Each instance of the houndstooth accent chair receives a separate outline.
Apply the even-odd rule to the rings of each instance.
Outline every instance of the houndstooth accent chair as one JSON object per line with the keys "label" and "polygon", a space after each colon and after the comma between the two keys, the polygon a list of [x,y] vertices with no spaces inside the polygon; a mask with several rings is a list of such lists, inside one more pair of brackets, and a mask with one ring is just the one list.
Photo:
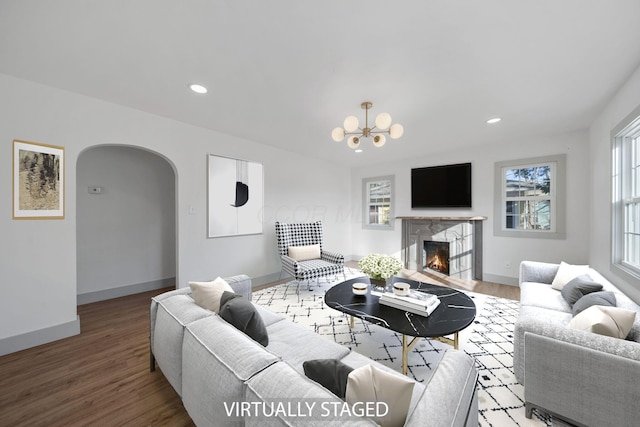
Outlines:
{"label": "houndstooth accent chair", "polygon": [[[275,226],[278,245],[278,250],[281,257],[282,269],[280,273],[285,272],[290,275],[297,281],[308,281],[322,277],[341,274],[346,277],[344,271],[344,256],[338,253],[325,251],[323,248],[323,229],[321,220],[311,223],[288,223],[276,222]],[[319,244],[321,256],[320,259],[316,259],[303,261],[297,261],[287,255],[289,246],[305,246]]]}

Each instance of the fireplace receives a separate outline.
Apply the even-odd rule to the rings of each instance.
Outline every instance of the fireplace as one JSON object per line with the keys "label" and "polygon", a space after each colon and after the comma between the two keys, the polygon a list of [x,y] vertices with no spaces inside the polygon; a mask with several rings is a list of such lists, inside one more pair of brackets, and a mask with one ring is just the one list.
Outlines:
{"label": "fireplace", "polygon": [[450,242],[425,240],[423,243],[423,268],[432,270],[448,276],[450,273]]}
{"label": "fireplace", "polygon": [[396,217],[402,220],[402,259],[407,269],[419,272],[437,272],[455,279],[470,280],[482,280],[483,276],[483,236],[482,223],[488,218],[479,217]]}

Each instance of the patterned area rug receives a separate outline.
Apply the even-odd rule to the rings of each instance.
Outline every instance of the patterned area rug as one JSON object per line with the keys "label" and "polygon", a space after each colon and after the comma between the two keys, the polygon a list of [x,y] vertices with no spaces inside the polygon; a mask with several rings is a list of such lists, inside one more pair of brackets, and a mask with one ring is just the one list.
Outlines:
{"label": "patterned area rug", "polygon": [[[535,412],[532,419],[525,419],[523,388],[516,380],[513,371],[513,329],[518,313],[518,302],[506,299],[467,292],[477,306],[477,314],[473,324],[459,333],[460,348],[475,359],[479,372],[479,426],[552,426],[551,418]],[[402,347],[400,335],[379,326],[357,319],[354,328],[350,328],[348,315],[329,308],[324,303],[324,293],[335,284],[321,279],[317,282],[297,284],[292,282],[253,292],[253,301],[287,317],[291,320],[394,369],[400,371]],[[408,356],[408,375],[419,381],[427,380],[446,349],[452,347],[438,341],[421,339]],[[349,270],[347,278],[362,276],[357,270]]]}

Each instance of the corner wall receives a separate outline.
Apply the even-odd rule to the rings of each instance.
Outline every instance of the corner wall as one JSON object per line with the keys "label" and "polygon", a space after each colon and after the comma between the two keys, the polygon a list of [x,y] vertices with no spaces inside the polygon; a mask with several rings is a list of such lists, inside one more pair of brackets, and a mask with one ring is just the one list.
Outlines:
{"label": "corner wall", "polygon": [[611,142],[611,131],[634,110],[640,106],[640,66],[635,71],[610,101],[592,124],[589,132],[591,157],[590,169],[591,175],[590,179],[592,198],[590,206],[592,232],[590,242],[590,251],[589,260],[590,264],[609,280],[616,285],[633,300],[640,305],[640,280],[634,279],[629,276],[624,277],[611,270],[611,243],[612,239],[611,206],[612,195],[611,190],[611,167],[612,161]]}
{"label": "corner wall", "polygon": [[[3,296],[0,300],[0,354],[4,354],[80,332],[76,304],[77,285],[76,244],[76,165],[79,154],[87,147],[104,144],[137,146],[158,153],[172,162],[176,171],[177,285],[184,288],[190,280],[211,280],[216,277],[245,273],[256,279],[253,283],[258,284],[278,276],[280,266],[276,251],[274,221],[307,221],[322,219],[325,224],[326,248],[351,254],[350,226],[343,213],[349,209],[350,193],[343,183],[349,182],[350,174],[347,168],[307,158],[255,142],[238,138],[39,84],[0,74],[0,115],[3,119],[0,135],[3,147],[0,158],[5,166],[0,169],[0,197],[3,201],[0,218],[0,266]],[[206,153],[260,162],[264,165],[265,201],[263,234],[212,239],[206,238],[206,181]],[[12,143],[15,139],[65,146],[65,218],[61,220],[11,220]]]}

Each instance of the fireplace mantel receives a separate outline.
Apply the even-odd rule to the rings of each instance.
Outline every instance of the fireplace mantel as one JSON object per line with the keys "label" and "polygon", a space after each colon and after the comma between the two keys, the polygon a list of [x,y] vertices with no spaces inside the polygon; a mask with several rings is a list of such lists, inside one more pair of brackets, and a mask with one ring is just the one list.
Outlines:
{"label": "fireplace mantel", "polygon": [[488,218],[484,216],[463,217],[443,216],[434,217],[414,216],[399,216],[395,218],[402,220],[402,258],[405,268],[419,272],[424,271],[423,258],[423,246],[425,241],[431,241],[450,242],[452,251],[451,266],[451,276],[461,279],[472,280],[482,280],[482,249],[483,243],[482,223]]}

